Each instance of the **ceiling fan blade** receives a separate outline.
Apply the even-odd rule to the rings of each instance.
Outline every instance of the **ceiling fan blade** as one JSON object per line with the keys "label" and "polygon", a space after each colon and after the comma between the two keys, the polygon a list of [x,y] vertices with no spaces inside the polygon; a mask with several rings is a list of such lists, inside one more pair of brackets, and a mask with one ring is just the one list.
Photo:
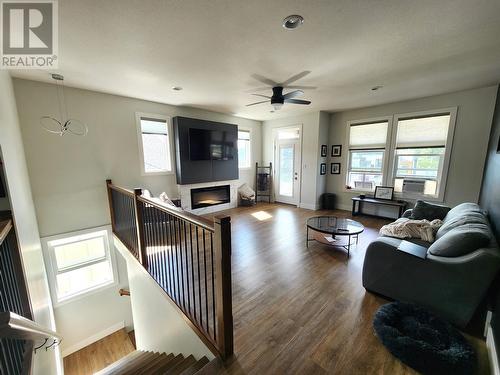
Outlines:
{"label": "ceiling fan blade", "polygon": [[272,97],[268,96],[265,95],[252,93],[251,95],[262,97],[269,99],[272,99],[270,98]]}
{"label": "ceiling fan blade", "polygon": [[292,85],[287,85],[289,86],[284,86],[285,89],[302,89],[304,90],[309,89],[313,90],[318,88],[314,86],[310,86]]}
{"label": "ceiling fan blade", "polygon": [[263,83],[272,87],[274,86],[278,86],[278,83],[270,79],[258,74],[252,74],[251,76],[258,81]]}
{"label": "ceiling fan blade", "polygon": [[247,107],[256,105],[264,103],[269,103],[269,100],[264,100],[266,101],[262,101],[249,104],[246,105]]}
{"label": "ceiling fan blade", "polygon": [[285,81],[279,85],[284,87],[290,84],[291,83],[296,81],[302,78],[311,73],[311,71],[304,71],[302,72],[297,74],[291,77]]}
{"label": "ceiling fan blade", "polygon": [[284,95],[283,97],[284,99],[288,99],[295,98],[295,97],[303,95],[305,93],[301,90],[296,90],[291,92],[290,92]]}
{"label": "ceiling fan blade", "polygon": [[310,101],[297,99],[285,99],[285,103],[299,104],[308,105],[311,103]]}

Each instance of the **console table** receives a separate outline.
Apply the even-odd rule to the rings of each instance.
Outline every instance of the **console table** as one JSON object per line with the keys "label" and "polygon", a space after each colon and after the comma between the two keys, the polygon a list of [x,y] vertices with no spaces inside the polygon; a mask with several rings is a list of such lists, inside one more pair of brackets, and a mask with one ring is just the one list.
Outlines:
{"label": "console table", "polygon": [[[398,218],[402,216],[407,206],[407,202],[402,201],[390,200],[379,199],[364,197],[366,198],[354,197],[352,199],[352,215],[354,216],[362,214],[361,210],[364,203],[367,203],[377,205],[392,206],[398,208]],[[377,216],[376,214],[371,216]]]}

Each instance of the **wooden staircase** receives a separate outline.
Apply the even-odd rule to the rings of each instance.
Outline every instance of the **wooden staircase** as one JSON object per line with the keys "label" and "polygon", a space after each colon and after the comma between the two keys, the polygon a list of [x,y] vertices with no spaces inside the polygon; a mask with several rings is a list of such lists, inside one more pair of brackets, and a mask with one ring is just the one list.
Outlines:
{"label": "wooden staircase", "polygon": [[[93,375],[191,375],[199,373],[209,362],[208,358],[204,357],[197,361],[192,355],[185,357],[181,354],[176,355],[170,354],[136,350]],[[210,373],[204,370],[204,374]]]}

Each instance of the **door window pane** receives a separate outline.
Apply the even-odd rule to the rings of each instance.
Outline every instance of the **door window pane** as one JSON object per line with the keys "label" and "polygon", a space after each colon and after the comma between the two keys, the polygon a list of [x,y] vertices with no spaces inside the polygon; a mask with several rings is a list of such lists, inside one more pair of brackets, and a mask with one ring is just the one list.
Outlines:
{"label": "door window pane", "polygon": [[294,159],[294,146],[280,146],[279,151],[280,168],[279,173],[279,195],[293,197]]}

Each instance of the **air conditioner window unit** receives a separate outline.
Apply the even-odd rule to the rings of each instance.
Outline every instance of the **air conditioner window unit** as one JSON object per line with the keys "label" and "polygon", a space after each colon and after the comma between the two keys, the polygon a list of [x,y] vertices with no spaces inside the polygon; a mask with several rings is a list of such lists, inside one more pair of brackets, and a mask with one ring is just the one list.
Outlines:
{"label": "air conditioner window unit", "polygon": [[355,188],[364,189],[368,189],[372,190],[373,189],[373,185],[372,182],[366,182],[358,181],[354,181],[355,184]]}
{"label": "air conditioner window unit", "polygon": [[403,187],[402,189],[403,193],[424,193],[426,180],[420,179],[404,179],[403,182]]}

